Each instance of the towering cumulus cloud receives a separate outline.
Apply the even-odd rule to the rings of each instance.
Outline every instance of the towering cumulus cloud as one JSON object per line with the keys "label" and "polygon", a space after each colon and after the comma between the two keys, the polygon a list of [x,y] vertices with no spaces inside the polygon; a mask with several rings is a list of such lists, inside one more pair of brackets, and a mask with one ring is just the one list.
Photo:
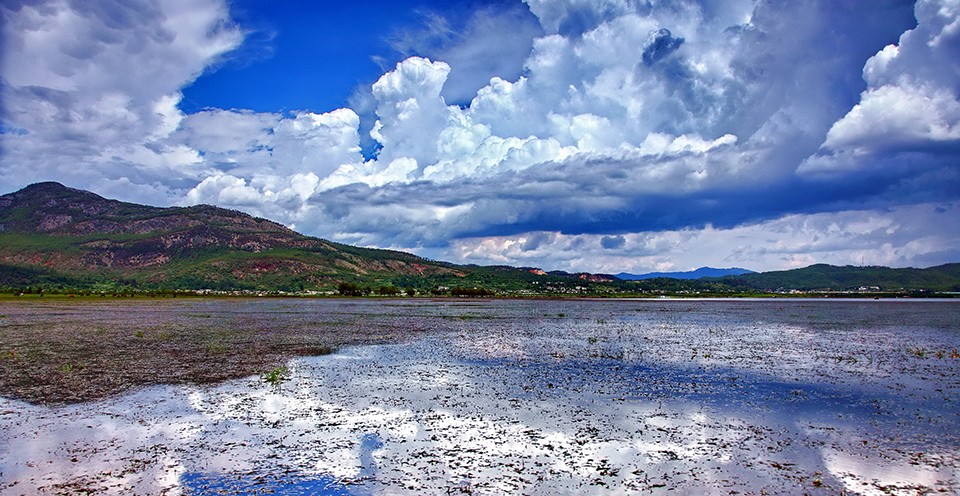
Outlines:
{"label": "towering cumulus cloud", "polygon": [[[904,33],[896,44],[888,45],[867,61],[862,76],[868,85],[857,104],[842,118],[832,125],[823,144],[823,151],[805,162],[801,168],[802,173],[833,172],[858,169],[908,153],[930,155],[927,159],[932,160],[946,152],[950,160],[956,160],[955,150],[960,142],[960,18],[960,2],[945,2],[924,1],[917,4],[917,27]],[[911,161],[922,167],[926,167],[925,161]]]}
{"label": "towering cumulus cloud", "polygon": [[[180,0],[137,6],[101,1],[83,5],[53,0],[4,8],[2,184],[12,190],[31,179],[56,179],[126,199],[164,203],[215,203],[278,219],[306,232],[352,243],[414,250],[431,257],[457,261],[540,265],[548,268],[610,272],[685,269],[698,265],[745,265],[761,270],[818,262],[923,265],[958,260],[960,169],[960,3],[954,0],[839,2],[827,0],[740,1],[524,0],[541,26],[519,74],[499,74],[458,106],[444,100],[444,86],[459,69],[474,73],[482,64],[462,56],[439,61],[414,54],[393,66],[370,88],[376,123],[366,137],[356,111],[265,113],[234,109],[206,109],[186,116],[178,108],[180,90],[242,43],[244,33],[221,2]],[[361,143],[373,138],[377,153],[361,155]],[[474,37],[497,31],[474,29]]]}

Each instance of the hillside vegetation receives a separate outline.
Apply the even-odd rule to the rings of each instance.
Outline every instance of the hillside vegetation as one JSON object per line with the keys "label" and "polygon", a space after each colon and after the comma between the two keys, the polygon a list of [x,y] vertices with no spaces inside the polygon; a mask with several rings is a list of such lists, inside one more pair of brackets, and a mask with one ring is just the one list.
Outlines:
{"label": "hillside vegetation", "polygon": [[403,290],[427,294],[468,290],[482,287],[499,290],[531,286],[531,282],[574,281],[573,275],[534,276],[527,268],[463,266],[428,260],[405,252],[357,247],[300,234],[282,225],[237,211],[207,205],[161,208],[121,202],[52,182],[34,184],[14,193],[0,196],[0,288],[16,291],[214,290],[227,291],[338,292],[343,287],[356,287],[360,293],[397,294]]}
{"label": "hillside vegetation", "polygon": [[95,194],[66,187],[57,183],[39,183],[0,198],[0,262],[3,266],[0,286],[23,286],[47,284],[84,287],[125,286],[149,288],[283,290],[290,291],[331,288],[346,280],[372,282],[406,276],[463,276],[456,268],[448,264],[432,262],[407,253],[354,247],[302,235],[274,222],[231,210],[205,205],[186,207],[158,208],[105,199]]}
{"label": "hillside vegetation", "polygon": [[818,264],[798,269],[722,277],[716,280],[733,287],[766,291],[787,290],[813,291],[818,290],[873,290],[892,291],[907,290],[960,291],[960,263],[952,263],[924,269],[904,268],[837,266]]}

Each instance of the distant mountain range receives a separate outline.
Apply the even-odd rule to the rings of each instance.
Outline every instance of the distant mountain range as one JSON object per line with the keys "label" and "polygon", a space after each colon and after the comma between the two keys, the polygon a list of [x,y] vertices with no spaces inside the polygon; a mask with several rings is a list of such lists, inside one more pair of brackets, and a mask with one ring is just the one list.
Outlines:
{"label": "distant mountain range", "polygon": [[695,280],[710,277],[719,277],[735,275],[753,274],[755,271],[739,268],[722,268],[702,267],[692,271],[678,272],[654,272],[642,274],[634,274],[623,272],[616,274],[617,278],[623,280],[642,280],[660,278],[667,278],[687,280]]}
{"label": "distant mountain range", "polygon": [[295,292],[338,292],[348,294],[478,294],[546,295],[561,294],[621,295],[640,294],[745,294],[780,291],[960,291],[960,263],[924,269],[872,267],[840,267],[817,265],[795,270],[757,273],[744,269],[715,269],[707,267],[688,272],[610,275],[541,270],[527,267],[460,265],[429,260],[401,251],[361,248],[303,235],[274,222],[236,211],[206,205],[163,208],[121,202],[51,182],[34,184],[16,192],[0,196],[0,289],[10,292],[135,291],[189,290]]}

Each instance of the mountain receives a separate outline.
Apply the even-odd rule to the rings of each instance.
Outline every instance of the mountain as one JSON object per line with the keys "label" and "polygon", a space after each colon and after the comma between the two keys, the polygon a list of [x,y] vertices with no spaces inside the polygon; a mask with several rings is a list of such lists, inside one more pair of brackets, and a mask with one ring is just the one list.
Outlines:
{"label": "mountain", "polygon": [[960,263],[952,263],[924,269],[905,268],[838,266],[819,264],[797,269],[731,276],[709,280],[723,283],[732,287],[760,291],[794,290],[805,291],[825,290],[838,291],[875,290],[886,291],[917,290],[940,291],[960,291]]}
{"label": "mountain", "polygon": [[341,282],[379,283],[405,276],[420,277],[460,278],[466,275],[454,265],[431,261],[403,252],[354,247],[302,235],[277,223],[240,212],[207,205],[161,208],[109,200],[90,192],[69,188],[53,182],[35,184],[0,198],[0,286],[13,287],[41,283],[83,287],[116,284],[135,287],[273,290],[331,289]]}
{"label": "mountain", "polygon": [[499,291],[568,293],[583,290],[583,285],[613,282],[612,276],[577,273],[547,273],[539,269],[502,266],[459,265],[429,260],[401,251],[361,248],[303,235],[277,223],[240,212],[207,205],[161,208],[106,199],[91,192],[70,188],[55,182],[43,182],[0,197],[0,288],[16,291],[41,288],[45,291],[186,290],[208,289],[223,291],[338,291],[349,294],[363,294],[374,291],[390,295],[405,289],[422,293],[483,294],[488,290]]}
{"label": "mountain", "polygon": [[737,268],[722,268],[702,267],[692,271],[680,272],[653,272],[638,275],[624,272],[618,273],[615,277],[622,280],[642,280],[660,278],[667,278],[687,280],[694,280],[709,277],[720,277],[732,275],[736,275],[751,274],[756,272],[747,269]]}

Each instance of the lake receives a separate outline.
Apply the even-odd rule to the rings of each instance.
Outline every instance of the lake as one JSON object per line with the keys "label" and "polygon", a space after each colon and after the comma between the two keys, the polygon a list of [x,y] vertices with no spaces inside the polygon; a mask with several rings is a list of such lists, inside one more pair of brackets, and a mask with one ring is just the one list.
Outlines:
{"label": "lake", "polygon": [[[1,493],[206,494],[255,493],[349,495],[410,494],[786,494],[887,494],[960,493],[960,300],[493,300],[251,299],[247,300],[190,300],[162,305],[154,320],[196,311],[275,315],[278,322],[301,322],[300,334],[341,324],[390,337],[376,343],[342,346],[334,354],[290,359],[286,381],[273,385],[256,375],[213,384],[152,385],[91,402],[48,407],[0,397],[0,489]],[[7,319],[44,319],[43,305],[18,310],[17,303],[5,303],[8,336],[15,328]],[[107,322],[126,307],[106,304],[89,317]]]}

